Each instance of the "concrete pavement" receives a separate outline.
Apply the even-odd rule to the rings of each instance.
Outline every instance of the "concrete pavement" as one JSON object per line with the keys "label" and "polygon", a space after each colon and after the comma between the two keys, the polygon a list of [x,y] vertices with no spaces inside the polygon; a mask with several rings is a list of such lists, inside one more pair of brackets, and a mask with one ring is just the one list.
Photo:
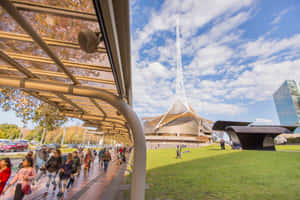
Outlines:
{"label": "concrete pavement", "polygon": [[[103,168],[99,167],[98,161],[96,159],[90,171],[85,177],[82,169],[80,176],[76,180],[72,187],[67,191],[66,191],[63,199],[68,200],[82,200],[87,199],[91,200],[96,199],[101,199],[101,196],[106,189],[106,188],[110,183],[119,173],[120,166],[116,159],[112,161],[111,160],[108,170],[106,174],[104,173]],[[32,194],[24,196],[24,200],[33,200],[37,199],[46,200],[54,200],[58,199],[56,196],[58,192],[58,186],[54,192],[52,184],[46,197],[43,195],[46,190],[46,177],[42,177],[38,184],[32,187]],[[13,199],[14,189],[16,188],[12,187],[5,193],[5,195],[1,197],[0,196],[0,200],[9,200]],[[58,178],[56,178],[56,179],[58,183]]]}

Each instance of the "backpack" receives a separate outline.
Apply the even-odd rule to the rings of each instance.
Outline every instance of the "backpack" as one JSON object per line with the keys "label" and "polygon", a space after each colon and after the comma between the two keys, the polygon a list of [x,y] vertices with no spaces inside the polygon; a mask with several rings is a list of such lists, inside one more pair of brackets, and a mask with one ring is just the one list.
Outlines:
{"label": "backpack", "polygon": [[37,155],[36,164],[40,170],[41,167],[42,169],[42,167],[45,163],[45,161],[38,156]]}

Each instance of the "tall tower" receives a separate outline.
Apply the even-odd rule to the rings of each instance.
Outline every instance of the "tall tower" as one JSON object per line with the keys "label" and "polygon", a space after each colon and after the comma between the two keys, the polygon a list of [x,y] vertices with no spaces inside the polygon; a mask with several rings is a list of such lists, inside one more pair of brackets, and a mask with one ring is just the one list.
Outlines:
{"label": "tall tower", "polygon": [[187,101],[185,93],[183,78],[182,63],[181,51],[180,36],[180,32],[179,17],[180,16],[176,15],[176,39],[177,57],[177,65],[176,82],[176,100],[180,100],[183,102],[181,103],[187,104]]}
{"label": "tall tower", "polygon": [[177,53],[176,57],[177,63],[176,84],[176,90],[175,101],[169,110],[170,115],[171,114],[175,114],[184,113],[190,111],[191,111],[190,106],[188,105],[184,87],[183,77],[182,62],[181,52],[180,35],[180,26],[179,17],[180,16],[176,15],[176,45]]}

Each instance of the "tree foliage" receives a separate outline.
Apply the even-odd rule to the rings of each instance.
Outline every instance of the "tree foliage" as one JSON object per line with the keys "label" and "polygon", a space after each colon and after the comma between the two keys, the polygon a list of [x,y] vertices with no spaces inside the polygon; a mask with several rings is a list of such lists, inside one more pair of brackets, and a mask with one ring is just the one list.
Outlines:
{"label": "tree foliage", "polygon": [[11,124],[0,124],[0,138],[9,139],[16,139],[20,136],[21,132],[17,125]]}
{"label": "tree foliage", "polygon": [[59,110],[55,107],[39,100],[31,96],[20,90],[16,89],[5,88],[1,90],[0,95],[0,103],[1,101],[0,107],[5,111],[15,111],[17,117],[21,119],[24,124],[26,124],[31,121],[42,127],[44,127],[48,130],[53,130],[57,128],[66,122],[67,118],[59,115]]}

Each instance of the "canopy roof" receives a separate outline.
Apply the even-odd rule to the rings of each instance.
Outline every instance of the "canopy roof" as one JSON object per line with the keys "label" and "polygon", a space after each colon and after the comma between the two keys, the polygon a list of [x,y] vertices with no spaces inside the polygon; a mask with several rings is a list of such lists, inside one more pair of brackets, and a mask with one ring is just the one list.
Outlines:
{"label": "canopy roof", "polygon": [[[79,1],[69,0],[0,0],[0,76],[15,78],[48,81],[52,83],[94,87],[108,91],[118,96],[131,106],[131,92],[130,40],[129,19],[129,5],[128,0],[116,1],[106,1],[90,0]],[[97,127],[100,132],[123,134],[129,133],[125,118],[113,106],[98,99],[50,92],[42,92],[22,89],[28,94],[57,107],[64,116],[78,118],[86,122],[87,126]],[[87,53],[80,49],[77,39],[79,32],[87,29],[99,33],[103,39],[100,43],[95,53]]]}

